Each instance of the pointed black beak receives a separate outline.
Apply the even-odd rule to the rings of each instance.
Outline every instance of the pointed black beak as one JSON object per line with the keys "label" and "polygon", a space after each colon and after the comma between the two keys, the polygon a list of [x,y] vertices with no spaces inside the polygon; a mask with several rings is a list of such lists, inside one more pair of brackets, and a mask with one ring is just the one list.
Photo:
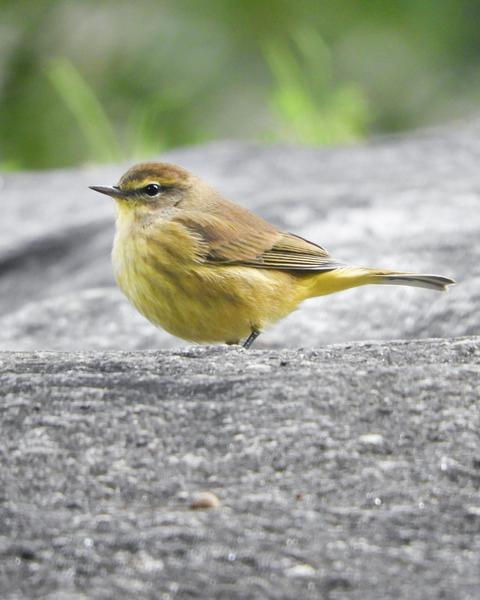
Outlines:
{"label": "pointed black beak", "polygon": [[113,197],[120,197],[124,196],[124,194],[121,189],[115,186],[111,187],[107,186],[89,186],[89,188],[97,192]]}

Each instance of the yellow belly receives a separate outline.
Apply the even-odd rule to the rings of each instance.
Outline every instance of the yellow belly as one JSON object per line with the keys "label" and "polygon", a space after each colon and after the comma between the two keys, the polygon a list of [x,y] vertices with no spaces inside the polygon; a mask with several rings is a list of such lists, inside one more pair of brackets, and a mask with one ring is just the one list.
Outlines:
{"label": "yellow belly", "polygon": [[188,340],[200,342],[237,342],[246,337],[255,329],[260,330],[291,312],[298,304],[294,276],[287,273],[243,267],[201,264],[195,262],[181,239],[176,239],[176,246],[168,245],[168,237],[153,245],[145,237],[130,235],[116,240],[112,256],[116,280],[119,286],[136,309],[153,323],[174,335]]}
{"label": "yellow belly", "polygon": [[299,302],[292,301],[292,282],[287,274],[277,274],[272,278],[273,273],[245,267],[200,266],[173,274],[171,270],[162,271],[147,264],[135,267],[135,274],[122,272],[117,274],[117,282],[137,310],[153,323],[178,337],[197,342],[237,342],[246,337],[254,330],[261,330],[291,312]]}
{"label": "yellow belly", "polygon": [[292,312],[300,302],[310,297],[334,292],[365,283],[365,270],[343,269],[322,273],[298,273],[241,266],[213,265],[200,262],[195,259],[195,242],[186,231],[166,225],[164,229],[154,237],[146,235],[139,227],[118,228],[112,256],[116,280],[119,286],[137,310],[153,323],[174,335],[184,339],[199,342],[224,342],[235,343],[249,336],[252,330],[261,330]]}

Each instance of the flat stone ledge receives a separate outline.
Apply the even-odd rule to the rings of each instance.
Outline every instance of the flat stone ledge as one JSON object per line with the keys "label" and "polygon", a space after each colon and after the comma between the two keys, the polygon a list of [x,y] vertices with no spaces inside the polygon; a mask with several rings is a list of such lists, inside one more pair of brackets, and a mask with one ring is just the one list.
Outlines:
{"label": "flat stone ledge", "polygon": [[[474,598],[479,589],[480,479],[479,421],[480,337],[338,345],[312,350],[245,350],[225,347],[195,347],[159,352],[0,353],[0,598],[7,600],[29,599],[66,600],[124,598],[313,598]],[[213,493],[221,503],[216,509],[191,510],[192,501],[201,490]]]}

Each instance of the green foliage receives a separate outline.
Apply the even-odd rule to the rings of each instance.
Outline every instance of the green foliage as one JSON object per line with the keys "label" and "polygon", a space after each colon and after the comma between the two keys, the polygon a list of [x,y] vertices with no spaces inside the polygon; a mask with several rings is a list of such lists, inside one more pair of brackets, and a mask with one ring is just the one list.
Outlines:
{"label": "green foliage", "polygon": [[476,112],[480,97],[478,25],[480,6],[467,0],[408,0],[390,3],[378,0],[301,0],[245,0],[238,2],[219,0],[107,0],[98,3],[91,0],[0,0],[0,169],[50,168],[78,164],[150,157],[173,147],[224,138],[320,144],[350,142],[372,134],[404,130]]}
{"label": "green foliage", "polygon": [[291,44],[282,43],[278,40],[268,40],[264,46],[265,59],[270,68],[276,83],[271,92],[273,108],[279,116],[281,127],[272,134],[272,139],[281,139],[286,137],[296,142],[312,144],[330,144],[358,139],[364,135],[367,121],[367,108],[365,99],[358,86],[351,84],[333,85],[332,80],[330,52],[320,35],[313,28],[305,28],[292,35]]}
{"label": "green foliage", "polygon": [[120,160],[124,158],[121,146],[116,136],[114,129],[92,89],[81,76],[69,60],[65,59],[54,59],[49,64],[47,71],[48,76],[64,102],[75,118],[79,128],[88,145],[91,158],[96,161],[101,162]]}

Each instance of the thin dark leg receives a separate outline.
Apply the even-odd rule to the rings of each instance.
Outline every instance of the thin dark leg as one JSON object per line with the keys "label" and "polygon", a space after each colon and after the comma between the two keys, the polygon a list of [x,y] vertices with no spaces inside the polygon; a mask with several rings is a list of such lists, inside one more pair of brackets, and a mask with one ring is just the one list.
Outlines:
{"label": "thin dark leg", "polygon": [[258,331],[252,330],[251,334],[249,336],[245,342],[244,341],[243,347],[246,349],[250,348],[256,339],[260,334],[260,332]]}

